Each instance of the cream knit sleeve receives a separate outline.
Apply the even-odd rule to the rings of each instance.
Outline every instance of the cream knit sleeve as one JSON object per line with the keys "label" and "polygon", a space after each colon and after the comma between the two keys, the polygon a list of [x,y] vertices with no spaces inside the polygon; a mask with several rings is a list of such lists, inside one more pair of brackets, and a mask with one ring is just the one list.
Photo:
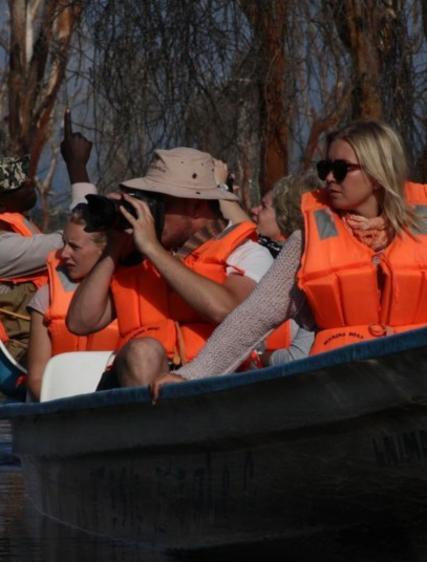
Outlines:
{"label": "cream knit sleeve", "polygon": [[233,372],[248,355],[253,348],[266,337],[269,332],[285,320],[294,317],[300,325],[308,329],[313,329],[313,322],[304,295],[297,287],[295,277],[298,270],[302,252],[303,241],[301,231],[296,231],[289,238],[272,266],[248,298],[235,309],[215,330],[202,350],[194,360],[180,368],[176,373],[187,379],[197,379],[209,376]]}

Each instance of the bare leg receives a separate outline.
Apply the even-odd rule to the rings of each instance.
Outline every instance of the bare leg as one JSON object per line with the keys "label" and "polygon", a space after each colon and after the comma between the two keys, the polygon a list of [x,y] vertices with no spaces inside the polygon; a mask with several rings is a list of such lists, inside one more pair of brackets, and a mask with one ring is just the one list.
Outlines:
{"label": "bare leg", "polygon": [[131,387],[147,385],[151,384],[160,374],[169,372],[168,361],[163,347],[158,340],[151,338],[140,338],[128,342],[119,352],[115,360],[113,369],[117,374],[121,386],[126,387]]}

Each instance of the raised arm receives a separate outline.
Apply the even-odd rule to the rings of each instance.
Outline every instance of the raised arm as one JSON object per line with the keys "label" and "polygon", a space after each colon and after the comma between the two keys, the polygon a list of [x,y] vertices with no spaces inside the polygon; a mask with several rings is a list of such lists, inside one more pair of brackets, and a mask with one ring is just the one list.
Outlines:
{"label": "raised arm", "polygon": [[87,276],[81,281],[74,295],[67,313],[66,322],[68,329],[72,332],[79,335],[86,335],[104,328],[116,317],[110,292],[110,283],[117,261],[113,254],[107,250]]}
{"label": "raised arm", "polygon": [[245,221],[251,220],[247,213],[243,210],[238,201],[221,200],[219,201],[221,212],[225,219],[230,220],[234,224]]}
{"label": "raised arm", "polygon": [[[46,234],[38,233],[38,229],[33,225],[34,235],[26,236],[12,232],[10,226],[0,220],[0,278],[13,278],[33,274],[45,269],[47,256],[52,251],[61,248],[63,244],[61,232]],[[85,195],[89,193],[96,193],[96,187],[88,183],[89,179],[86,170],[86,165],[90,155],[92,144],[79,133],[72,133],[71,114],[68,109],[64,116],[64,139],[61,145],[61,151],[67,166],[72,184],[71,188],[72,200],[72,206],[83,200]]]}
{"label": "raised arm", "polygon": [[[224,218],[230,221],[234,224],[248,220],[252,220],[242,208],[238,201],[222,200],[219,201],[221,212]],[[226,184],[229,176],[229,172],[227,164],[220,160],[214,159],[214,173],[219,187]]]}
{"label": "raised arm", "polygon": [[92,147],[92,143],[88,140],[79,132],[73,132],[72,128],[71,111],[67,108],[64,114],[64,138],[61,144],[61,153],[66,164],[68,173],[72,184],[80,182],[90,182],[87,170],[87,163],[89,159]]}
{"label": "raised arm", "polygon": [[12,232],[2,231],[0,234],[0,278],[13,278],[32,274],[45,270],[47,257],[49,253],[63,246],[62,233],[42,234],[36,234],[26,237]]}

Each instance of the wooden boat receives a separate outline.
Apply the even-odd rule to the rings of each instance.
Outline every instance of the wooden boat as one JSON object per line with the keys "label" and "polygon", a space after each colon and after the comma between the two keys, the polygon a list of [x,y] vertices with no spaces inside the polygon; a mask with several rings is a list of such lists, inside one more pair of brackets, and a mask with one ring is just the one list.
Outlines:
{"label": "wooden boat", "polygon": [[159,549],[191,549],[295,537],[361,523],[382,524],[386,520],[407,526],[427,512],[427,328],[356,345],[284,366],[163,387],[160,402],[154,406],[146,388],[113,390],[35,404],[4,405],[0,409],[0,417],[12,420],[15,453],[20,456],[29,496],[43,514],[92,533],[138,541]]}

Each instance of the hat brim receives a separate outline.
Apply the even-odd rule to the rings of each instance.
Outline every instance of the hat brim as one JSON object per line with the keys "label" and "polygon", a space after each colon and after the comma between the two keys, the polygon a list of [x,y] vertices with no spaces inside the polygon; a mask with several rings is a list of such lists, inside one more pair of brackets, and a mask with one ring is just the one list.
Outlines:
{"label": "hat brim", "polygon": [[179,198],[203,199],[210,200],[225,200],[238,201],[238,197],[234,194],[220,187],[212,187],[208,186],[195,188],[194,186],[175,185],[166,184],[162,182],[154,182],[153,180],[143,177],[121,182],[121,186],[132,189],[160,193]]}

